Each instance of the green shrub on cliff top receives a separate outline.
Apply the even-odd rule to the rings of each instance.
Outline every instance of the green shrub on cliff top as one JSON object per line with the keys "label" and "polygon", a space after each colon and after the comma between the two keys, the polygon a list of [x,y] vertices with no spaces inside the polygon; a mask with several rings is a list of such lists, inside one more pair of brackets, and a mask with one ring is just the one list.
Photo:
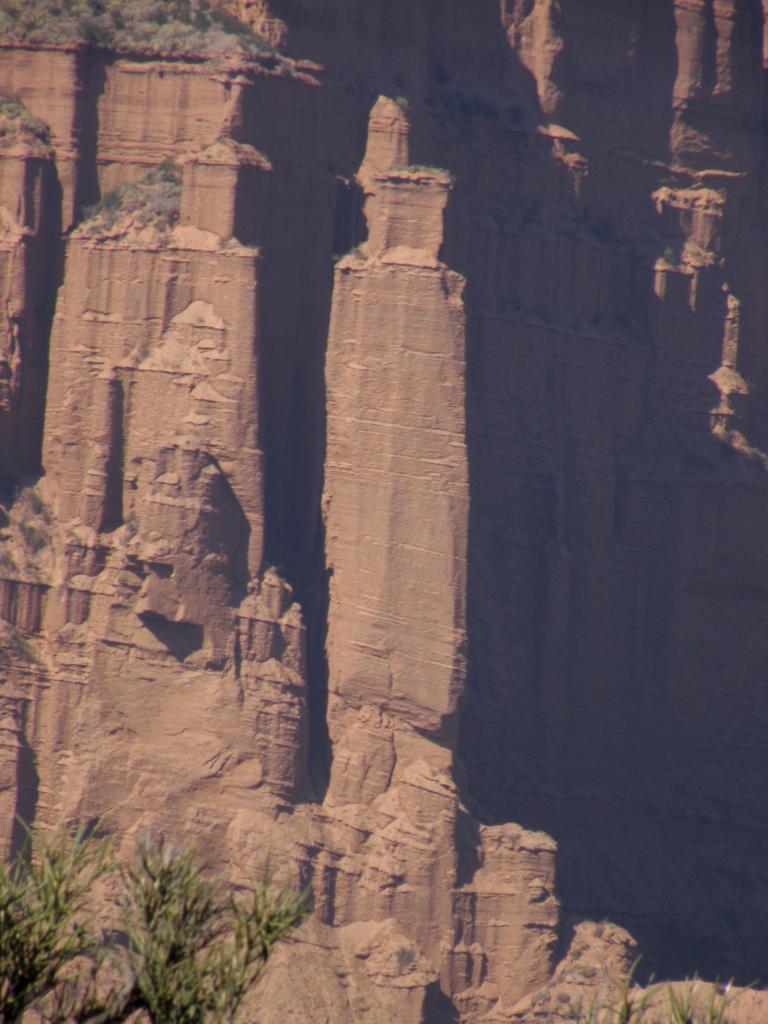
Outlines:
{"label": "green shrub on cliff top", "polygon": [[17,98],[11,95],[0,92],[0,148],[18,139],[26,138],[48,144],[50,140],[47,126],[40,120],[33,116],[29,112]]}
{"label": "green shrub on cliff top", "polygon": [[234,50],[253,56],[271,52],[271,48],[240,21],[219,8],[210,0],[3,0],[0,12],[0,41],[55,45],[85,43],[101,48],[156,53],[211,56]]}
{"label": "green shrub on cliff top", "polygon": [[132,219],[132,226],[142,228],[152,223],[159,231],[166,231],[172,228],[178,220],[181,191],[181,173],[173,163],[165,162],[147,173],[134,182],[125,185],[105,195],[100,202],[84,210],[84,222],[89,230],[107,231],[113,227],[119,219],[128,214],[136,214]]}

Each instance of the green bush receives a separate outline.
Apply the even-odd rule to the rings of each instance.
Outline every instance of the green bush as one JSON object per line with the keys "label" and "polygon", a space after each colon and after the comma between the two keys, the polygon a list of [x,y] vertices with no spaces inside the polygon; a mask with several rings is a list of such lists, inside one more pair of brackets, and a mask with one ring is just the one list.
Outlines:
{"label": "green bush", "polygon": [[5,572],[13,573],[13,572],[17,571],[17,567],[16,562],[12,554],[8,551],[0,549],[0,573]]}
{"label": "green bush", "polygon": [[127,870],[124,920],[129,944],[132,980],[125,1006],[129,1011],[144,1010],[154,1024],[202,1024],[209,1020],[230,1022],[261,972],[275,944],[302,921],[307,912],[306,899],[286,888],[273,897],[268,872],[242,902],[231,896],[221,896],[215,883],[202,879],[194,858],[189,852],[178,852],[169,846],[154,848],[142,846],[135,866]]}
{"label": "green bush", "polygon": [[151,223],[161,231],[170,230],[178,220],[181,194],[181,172],[173,163],[166,162],[145,174],[134,182],[125,185],[105,195],[100,202],[83,210],[83,218],[89,230],[110,230],[119,219],[128,214],[135,213],[134,224],[141,228]]}
{"label": "green bush", "polygon": [[[19,139],[35,140],[47,145],[50,141],[49,129],[42,121],[30,114],[17,97],[0,91],[0,148],[6,146]],[[0,22],[3,17],[0,12]]]}
{"label": "green bush", "polygon": [[19,524],[19,528],[25,542],[27,548],[31,554],[37,554],[48,544],[50,539],[47,531],[34,524],[22,520]]}
{"label": "green bush", "polygon": [[[268,873],[240,899],[227,892],[221,879],[204,878],[193,854],[164,844],[141,846],[132,865],[118,869],[108,845],[86,838],[80,831],[72,841],[61,835],[0,870],[0,1020],[16,1024],[28,1008],[49,1024],[68,1022],[115,1024],[133,1019],[154,1024],[199,1024],[233,1022],[246,996],[261,973],[275,945],[301,922],[310,909],[305,895],[285,888],[275,893]],[[120,931],[97,929],[90,899],[95,882],[108,875],[118,880],[121,891]]]}
{"label": "green bush", "polygon": [[0,41],[58,45],[86,43],[100,48],[170,54],[211,56],[234,50],[253,56],[274,52],[266,42],[253,34],[247,26],[208,0],[3,0],[0,16]]}
{"label": "green bush", "polygon": [[87,953],[95,944],[94,932],[90,929],[86,911],[88,895],[94,883],[107,869],[109,855],[106,847],[86,842],[81,832],[71,842],[62,834],[42,847],[38,855],[30,860],[19,858],[12,866],[0,864],[0,1015],[6,1024],[15,1024],[35,1001],[55,990],[61,981],[66,967],[77,957]]}
{"label": "green bush", "polygon": [[39,659],[34,649],[28,640],[14,627],[6,623],[2,637],[3,660],[7,660],[7,654],[8,652],[19,661],[29,664],[39,664]]}

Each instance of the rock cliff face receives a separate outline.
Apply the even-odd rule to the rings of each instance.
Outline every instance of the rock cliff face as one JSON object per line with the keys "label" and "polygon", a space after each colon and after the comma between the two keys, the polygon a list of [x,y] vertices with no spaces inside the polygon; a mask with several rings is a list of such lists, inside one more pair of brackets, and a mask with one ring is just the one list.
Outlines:
{"label": "rock cliff face", "polygon": [[[260,868],[267,854],[314,890],[316,914],[266,977],[259,1018],[269,1022],[565,1020],[578,995],[625,970],[639,950],[655,974],[765,977],[763,850],[768,817],[767,550],[759,538],[768,512],[768,278],[762,8],[749,0],[593,0],[453,0],[352,3],[348,0],[235,0],[227,5],[283,52],[285,59],[162,57],[81,49],[0,46],[0,88],[15,97],[13,124],[0,138],[0,809],[42,825],[99,818],[128,844],[148,828],[193,838],[237,880]],[[20,838],[9,824],[1,837],[7,852]]]}

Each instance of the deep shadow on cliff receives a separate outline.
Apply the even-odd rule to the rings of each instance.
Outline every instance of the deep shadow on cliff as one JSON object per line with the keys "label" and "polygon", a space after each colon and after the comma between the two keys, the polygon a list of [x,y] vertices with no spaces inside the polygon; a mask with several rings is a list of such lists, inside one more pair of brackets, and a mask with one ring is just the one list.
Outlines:
{"label": "deep shadow on cliff", "polygon": [[[467,277],[467,424],[470,464],[468,681],[458,739],[472,794],[494,821],[514,820],[550,833],[558,843],[558,891],[563,904],[564,948],[572,921],[606,918],[624,925],[639,941],[644,972],[674,978],[695,972],[750,981],[764,976],[766,895],[760,863],[768,774],[759,725],[767,711],[758,676],[765,657],[763,568],[757,536],[745,523],[761,519],[766,487],[764,461],[711,435],[718,393],[709,376],[721,365],[729,259],[740,260],[748,220],[723,227],[722,265],[697,268],[695,300],[689,294],[691,271],[681,272],[686,234],[654,201],[655,189],[687,186],[681,169],[651,171],[641,154],[672,162],[673,87],[680,70],[672,8],[657,8],[643,25],[614,11],[610,40],[636,60],[626,74],[582,86],[597,23],[567,15],[554,27],[563,44],[550,77],[561,91],[556,121],[575,134],[538,159],[538,199],[524,212],[522,229],[507,208],[490,209],[460,150],[449,158],[458,183],[453,198],[455,248],[445,257]],[[490,159],[514,196],[522,159],[497,138]],[[563,150],[570,148],[589,167],[569,195]],[[712,75],[714,16],[705,10],[703,67]],[[731,139],[715,117],[712,149],[727,154]],[[464,213],[485,203],[484,217],[503,221],[499,232]],[[541,122],[541,112],[522,101],[528,123]],[[660,293],[658,259],[671,261]]]}
{"label": "deep shadow on cliff", "polygon": [[[557,43],[552,66],[538,81],[511,47],[493,2],[479,8],[461,54],[446,27],[453,14],[443,9],[422,55],[390,37],[353,57],[357,73],[410,100],[413,163],[446,166],[455,174],[443,259],[467,278],[467,437],[470,465],[468,580],[468,684],[459,725],[459,753],[467,773],[467,795],[493,822],[514,821],[551,833],[558,843],[558,888],[563,907],[563,949],[577,920],[607,918],[625,926],[640,942],[644,971],[668,978],[698,972],[750,981],[764,974],[767,895],[760,881],[768,770],[760,724],[768,713],[759,680],[764,657],[764,588],[759,533],[767,486],[762,458],[711,433],[718,391],[710,377],[721,364],[728,289],[735,290],[752,316],[763,300],[730,266],[743,264],[757,185],[744,151],[760,143],[757,127],[734,125],[699,97],[688,118],[711,145],[689,172],[670,150],[680,101],[673,97],[682,62],[673,7],[639,11],[602,5],[552,16],[538,43]],[[695,189],[739,171],[752,176],[747,207],[722,216],[713,259],[686,265],[690,224],[659,200],[659,189]],[[714,92],[718,30],[712,5],[703,6],[700,97]],[[334,68],[344,61],[338,33],[355,30],[337,15],[326,36],[294,33]],[[757,12],[743,8],[735,13],[736,35],[757,31]],[[543,84],[558,94],[545,112],[538,99]],[[296,4],[272,5],[290,26]],[[745,356],[753,344],[754,330],[741,339]]]}

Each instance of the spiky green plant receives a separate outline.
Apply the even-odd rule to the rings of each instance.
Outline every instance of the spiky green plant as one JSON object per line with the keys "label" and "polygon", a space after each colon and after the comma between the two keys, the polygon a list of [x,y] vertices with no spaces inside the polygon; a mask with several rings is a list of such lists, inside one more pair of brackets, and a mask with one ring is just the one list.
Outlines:
{"label": "spiky green plant", "polygon": [[[287,936],[309,913],[308,897],[287,887],[275,892],[269,871],[241,896],[233,896],[221,879],[205,877],[194,854],[163,843],[141,845],[133,863],[118,869],[107,844],[86,839],[82,830],[72,840],[62,835],[47,843],[37,842],[30,856],[0,868],[0,1021],[16,1024],[30,1007],[46,1024],[121,1024],[133,1018],[155,1024],[231,1024],[263,969],[276,943]],[[95,882],[110,872],[121,885],[121,930],[98,930],[87,905]]]}
{"label": "spiky green plant", "polygon": [[587,1010],[580,1013],[578,1024],[729,1024],[728,1009],[734,997],[732,985],[706,984],[695,977],[678,986],[670,984],[662,985],[651,985],[646,990],[632,985],[633,968],[618,994],[608,998],[602,993],[594,999]]}
{"label": "spiky green plant", "polygon": [[268,871],[244,898],[222,893],[220,883],[203,877],[193,853],[166,845],[140,847],[136,863],[124,870],[125,890],[123,913],[131,981],[125,992],[122,1014],[144,1010],[152,1024],[200,1024],[233,1021],[247,993],[261,973],[276,943],[299,925],[310,909],[306,895],[284,887],[275,895]]}
{"label": "spiky green plant", "polygon": [[38,840],[33,844],[30,840],[10,864],[0,864],[0,1015],[6,1024],[15,1024],[35,1002],[55,989],[67,968],[76,958],[91,954],[96,946],[96,934],[88,909],[89,897],[95,882],[110,869],[111,857],[109,844],[92,842],[81,829],[72,839],[62,832],[49,841]]}

